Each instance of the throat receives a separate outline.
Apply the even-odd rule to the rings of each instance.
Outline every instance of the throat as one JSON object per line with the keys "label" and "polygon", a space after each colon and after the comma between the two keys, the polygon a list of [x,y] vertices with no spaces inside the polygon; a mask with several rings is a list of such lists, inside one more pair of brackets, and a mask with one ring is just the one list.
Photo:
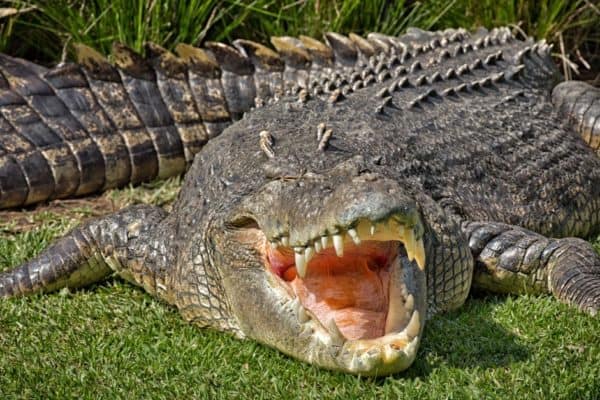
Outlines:
{"label": "throat", "polygon": [[378,338],[385,335],[386,318],[389,306],[390,276],[389,265],[398,253],[399,242],[364,241],[359,245],[346,245],[343,257],[338,256],[333,249],[327,249],[312,258],[308,265],[306,276],[302,278],[296,274],[292,256],[284,252],[270,253],[269,258],[272,271],[282,279],[292,290],[303,306],[325,326],[331,326],[331,319],[345,338],[350,340]]}
{"label": "throat", "polygon": [[290,283],[296,295],[300,300],[305,308],[314,314],[322,323],[327,324],[332,318],[345,338],[349,339],[365,339],[376,338],[384,335],[385,324],[388,305],[388,297],[389,275],[385,269],[370,269],[367,260],[363,258],[350,260],[349,265],[341,266],[326,266],[303,279],[297,277]]}

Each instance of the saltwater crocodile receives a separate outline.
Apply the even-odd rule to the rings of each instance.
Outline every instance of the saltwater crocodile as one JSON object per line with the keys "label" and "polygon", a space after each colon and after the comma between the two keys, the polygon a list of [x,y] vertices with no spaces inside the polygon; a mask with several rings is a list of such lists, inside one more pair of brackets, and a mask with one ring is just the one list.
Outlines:
{"label": "saltwater crocodile", "polygon": [[[427,316],[461,307],[472,285],[497,292],[549,294],[595,316],[600,306],[600,259],[588,242],[570,236],[584,237],[600,231],[600,91],[580,82],[559,83],[546,43],[516,39],[508,29],[428,32],[412,30],[400,37],[327,34],[327,45],[310,38],[274,38],[277,52],[248,41],[236,41],[238,49],[215,43],[203,50],[180,45],[178,57],[151,44],[146,59],[117,44],[114,67],[90,49],[79,48],[80,62],[47,69],[5,55],[1,59],[0,119],[2,155],[0,183],[3,206],[15,206],[180,172],[194,159],[172,213],[150,206],[135,206],[81,225],[24,265],[0,274],[0,298],[86,285],[116,273],[177,308],[187,321],[259,341],[317,366],[364,375],[382,375],[404,370],[414,361]],[[225,129],[230,120],[242,118]]]}

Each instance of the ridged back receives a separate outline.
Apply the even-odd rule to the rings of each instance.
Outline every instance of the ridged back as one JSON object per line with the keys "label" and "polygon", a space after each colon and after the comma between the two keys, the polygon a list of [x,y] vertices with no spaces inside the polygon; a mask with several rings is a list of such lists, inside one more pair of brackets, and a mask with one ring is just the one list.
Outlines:
{"label": "ridged back", "polygon": [[[490,31],[481,30],[472,35],[463,30],[428,32],[412,29],[400,38],[371,33],[367,38],[329,33],[325,35],[326,44],[311,38],[280,37],[271,39],[275,50],[251,41],[237,40],[233,47],[220,43],[206,43],[204,49],[180,44],[175,55],[153,44],[147,44],[147,56],[143,57],[122,45],[114,44],[113,65],[91,49],[82,46],[78,48],[79,61],[48,69],[23,60],[0,54],[0,208],[16,207],[50,199],[82,195],[127,184],[181,174],[207,141],[254,107],[295,95],[301,102],[311,95],[328,95],[334,100],[367,86],[398,76],[404,70],[414,72],[434,59],[441,65],[458,54],[472,52],[473,59],[488,47],[514,40],[507,28]],[[486,57],[495,57],[487,50]],[[490,61],[480,57],[479,62]]]}

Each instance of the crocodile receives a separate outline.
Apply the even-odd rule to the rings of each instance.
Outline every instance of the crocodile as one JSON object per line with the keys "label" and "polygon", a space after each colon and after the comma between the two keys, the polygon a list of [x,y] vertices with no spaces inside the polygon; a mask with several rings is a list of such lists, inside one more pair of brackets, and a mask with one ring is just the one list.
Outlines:
{"label": "crocodile", "polygon": [[0,298],[85,286],[116,274],[178,309],[183,318],[197,325],[252,339],[319,367],[362,375],[388,375],[407,369],[415,359],[428,317],[462,307],[472,287],[499,293],[548,293],[579,310],[595,316],[600,308],[600,257],[583,238],[600,232],[600,90],[578,81],[561,82],[546,42],[516,38],[507,27],[469,32],[462,29],[431,32],[411,29],[401,36],[327,34],[325,43],[309,38],[273,38],[274,49],[248,41],[237,41],[237,49],[216,43],[203,50],[182,44],[176,56],[151,44],[146,59],[121,45],[115,45],[115,66],[90,49],[81,47],[79,62],[48,69],[3,55],[0,62],[3,79],[0,109],[3,125],[2,205],[12,207],[181,172],[188,168],[182,189],[170,213],[156,206],[138,205],[84,223],[22,265],[0,273]]}

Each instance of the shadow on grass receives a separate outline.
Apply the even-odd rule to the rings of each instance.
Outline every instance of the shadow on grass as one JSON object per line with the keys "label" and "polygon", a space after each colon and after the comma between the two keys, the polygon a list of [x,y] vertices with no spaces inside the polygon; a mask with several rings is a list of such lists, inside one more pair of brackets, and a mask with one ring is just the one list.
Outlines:
{"label": "shadow on grass", "polygon": [[484,369],[495,368],[508,365],[514,362],[526,360],[530,353],[528,346],[520,339],[518,335],[507,330],[501,325],[493,320],[493,311],[496,305],[506,300],[502,297],[486,296],[485,298],[479,297],[472,297],[457,311],[437,316],[427,322],[422,343],[416,360],[409,370],[401,375],[405,378],[425,377],[441,365],[463,369]]}

